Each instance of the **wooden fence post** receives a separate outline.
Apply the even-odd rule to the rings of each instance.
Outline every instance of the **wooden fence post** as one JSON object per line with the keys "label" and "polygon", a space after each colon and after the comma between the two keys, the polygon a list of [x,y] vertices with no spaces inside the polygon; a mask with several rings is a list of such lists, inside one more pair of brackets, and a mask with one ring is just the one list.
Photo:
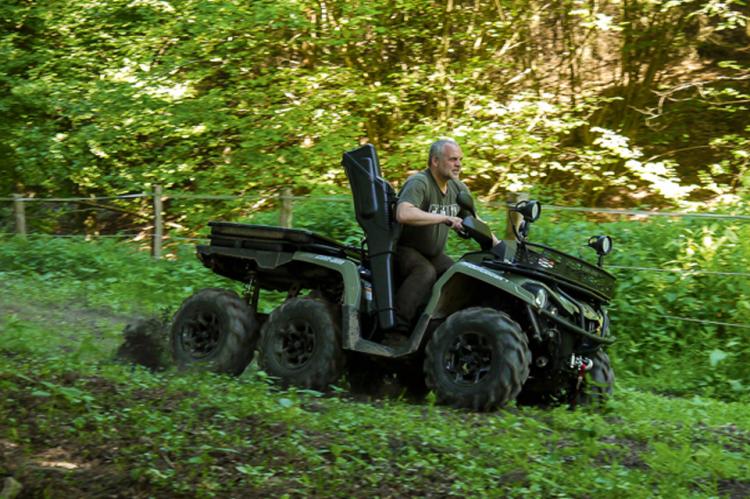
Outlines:
{"label": "wooden fence post", "polygon": [[154,224],[152,247],[152,254],[155,259],[160,259],[162,248],[163,230],[162,207],[162,189],[161,185],[154,185],[153,194]]}
{"label": "wooden fence post", "polygon": [[16,234],[20,235],[21,237],[25,238],[27,233],[26,226],[25,207],[22,195],[18,194],[13,194],[14,202],[15,224]]}
{"label": "wooden fence post", "polygon": [[529,199],[529,195],[526,193],[516,193],[510,192],[507,198],[508,207],[507,212],[507,220],[505,234],[505,239],[514,240],[515,236],[513,226],[517,230],[522,220],[521,215],[510,210],[510,206],[514,206],[520,201]]}
{"label": "wooden fence post", "polygon": [[293,197],[291,188],[285,188],[279,197],[280,203],[280,218],[279,222],[281,227],[290,228],[292,227],[293,210]]}

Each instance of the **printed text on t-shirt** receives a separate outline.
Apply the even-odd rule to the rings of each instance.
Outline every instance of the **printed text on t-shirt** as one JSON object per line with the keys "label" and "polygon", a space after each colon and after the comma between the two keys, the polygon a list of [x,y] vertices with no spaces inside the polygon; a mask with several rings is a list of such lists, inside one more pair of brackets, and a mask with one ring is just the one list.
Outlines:
{"label": "printed text on t-shirt", "polygon": [[429,213],[442,215],[454,217],[458,215],[459,211],[459,206],[456,204],[445,205],[435,204],[431,204],[429,207]]}

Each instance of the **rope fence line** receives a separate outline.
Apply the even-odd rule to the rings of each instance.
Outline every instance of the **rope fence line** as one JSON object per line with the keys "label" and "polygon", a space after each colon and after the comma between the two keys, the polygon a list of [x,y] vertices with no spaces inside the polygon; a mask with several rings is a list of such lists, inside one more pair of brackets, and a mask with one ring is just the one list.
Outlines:
{"label": "rope fence line", "polygon": [[694,270],[674,269],[670,269],[646,267],[630,266],[608,265],[606,269],[625,270],[631,270],[666,273],[674,273],[686,275],[708,275],[729,276],[750,277],[750,273],[742,272],[724,272],[716,271]]}
{"label": "rope fence line", "polygon": [[[245,200],[250,201],[266,199],[272,199],[274,197],[253,195],[246,196],[242,195],[203,195],[197,194],[175,193],[170,193],[166,190],[162,196],[166,199],[179,199],[202,200]],[[278,199],[283,196],[277,196]]]}
{"label": "rope fence line", "polygon": [[750,216],[744,215],[736,215],[713,213],[685,212],[669,212],[638,210],[630,210],[602,208],[568,207],[552,205],[544,205],[543,210],[580,212],[591,213],[600,213],[617,214],[629,216],[657,216],[685,218],[702,218],[732,220],[750,220]]}
{"label": "rope fence line", "polygon": [[[23,237],[42,238],[81,238],[88,239],[111,238],[132,238],[143,237],[143,235],[136,233],[130,234],[126,233],[120,234],[53,234],[55,235],[47,234],[41,234],[31,233],[23,236]],[[0,237],[19,237],[18,234],[5,232],[0,232]]]}
{"label": "rope fence line", "polygon": [[712,321],[703,319],[699,319],[684,317],[665,315],[655,314],[655,317],[665,318],[666,319],[705,324],[746,329],[750,329],[750,325],[746,324],[726,323],[728,322]]}
{"label": "rope fence line", "polygon": [[47,198],[29,197],[16,196],[14,197],[0,197],[0,201],[36,202],[73,202],[94,201],[123,199],[131,199],[152,197],[152,194],[148,193],[137,193],[114,196],[102,196],[80,197],[64,197],[60,198],[56,197]]}
{"label": "rope fence line", "polygon": [[[543,205],[543,209],[547,211],[561,211],[591,213],[601,213],[628,216],[695,218],[703,218],[733,220],[750,220],[750,215],[744,215],[702,212],[683,212],[661,211],[583,207],[552,205]],[[351,197],[346,195],[336,196],[314,196],[289,194],[287,188],[284,192],[269,196],[251,195],[216,195],[163,191],[161,196],[165,199],[221,200],[246,200],[251,201],[276,199],[290,201],[298,201],[311,200],[326,202],[352,202]],[[147,198],[154,197],[153,193],[142,192],[112,196],[66,197],[24,197],[19,195],[12,197],[0,197],[0,201],[11,202],[76,202]],[[485,204],[512,207],[513,203],[497,202],[490,202]]]}

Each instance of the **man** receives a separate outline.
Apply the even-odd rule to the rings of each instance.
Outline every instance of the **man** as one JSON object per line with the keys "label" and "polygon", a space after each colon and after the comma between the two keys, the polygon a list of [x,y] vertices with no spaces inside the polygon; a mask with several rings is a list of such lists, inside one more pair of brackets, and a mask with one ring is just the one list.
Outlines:
{"label": "man", "polygon": [[[401,190],[396,210],[396,219],[402,226],[396,256],[396,266],[403,281],[396,295],[397,330],[404,332],[410,331],[419,308],[426,303],[434,282],[455,262],[444,253],[449,228],[462,231],[462,218],[468,215],[458,205],[456,201],[459,191],[468,191],[466,186],[458,180],[463,156],[460,146],[452,139],[443,139],[435,142],[430,146],[427,169],[410,177]],[[497,239],[493,236],[493,244],[497,244]]]}

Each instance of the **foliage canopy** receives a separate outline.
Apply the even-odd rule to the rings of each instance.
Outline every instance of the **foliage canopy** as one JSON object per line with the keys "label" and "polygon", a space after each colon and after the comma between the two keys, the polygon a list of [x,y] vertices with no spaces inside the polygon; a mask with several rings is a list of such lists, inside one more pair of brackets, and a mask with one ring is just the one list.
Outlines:
{"label": "foliage canopy", "polygon": [[567,198],[588,205],[660,204],[714,199],[746,189],[748,158],[747,102],[749,98],[747,7],[737,1],[655,0],[585,2],[579,1],[392,0],[388,2],[286,0],[240,1],[75,0],[70,2],[9,0],[0,7],[0,147],[0,193],[78,195],[140,192],[150,184],[211,194],[251,193],[265,197],[290,184],[298,195],[317,190],[336,191],[346,184],[338,161],[342,152],[368,140],[378,147],[387,177],[397,183],[423,164],[427,144],[441,135],[455,136],[467,151],[464,177],[474,191],[494,198],[510,190],[537,190],[548,200]]}

